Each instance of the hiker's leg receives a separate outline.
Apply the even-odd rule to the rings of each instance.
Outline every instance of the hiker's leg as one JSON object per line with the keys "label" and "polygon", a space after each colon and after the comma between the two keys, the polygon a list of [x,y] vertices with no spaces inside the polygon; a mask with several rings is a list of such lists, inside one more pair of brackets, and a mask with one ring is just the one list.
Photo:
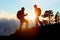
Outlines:
{"label": "hiker's leg", "polygon": [[36,22],[36,29],[38,26],[38,18],[37,16],[35,20]]}
{"label": "hiker's leg", "polygon": [[26,28],[28,28],[28,21],[25,19],[24,19],[26,24]]}
{"label": "hiker's leg", "polygon": [[20,22],[20,31],[21,33],[23,23],[22,19]]}

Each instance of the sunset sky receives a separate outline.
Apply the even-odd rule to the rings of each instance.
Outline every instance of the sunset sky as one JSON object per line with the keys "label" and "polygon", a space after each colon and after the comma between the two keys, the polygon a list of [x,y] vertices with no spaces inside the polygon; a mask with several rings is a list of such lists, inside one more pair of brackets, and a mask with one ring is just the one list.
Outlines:
{"label": "sunset sky", "polygon": [[[38,4],[36,5],[41,8],[42,12],[42,14],[43,14],[45,10],[50,10],[50,9],[54,11],[55,12],[60,11],[60,0],[0,0],[0,14],[1,16],[6,15],[9,15],[7,16],[12,15],[10,16],[16,15],[17,11],[22,7],[25,7],[25,12],[32,12],[33,8],[34,10],[33,6],[34,4]],[[6,16],[4,16],[4,17],[5,17]]]}
{"label": "sunset sky", "polygon": [[[19,28],[20,22],[19,21],[15,20],[15,18],[18,18],[16,17],[17,11],[21,9],[21,7],[25,7],[25,13],[29,13],[27,17],[30,18],[30,19],[28,19],[29,20],[29,24],[28,27],[30,27],[31,28],[32,26],[35,26],[35,21],[31,21],[30,19],[32,18],[32,20],[35,20],[33,19],[34,18],[34,15],[32,14],[34,12],[34,9],[33,6],[35,3],[38,7],[41,8],[42,11],[42,15],[46,10],[53,10],[54,11],[54,14],[58,11],[60,12],[60,0],[0,0],[0,36],[6,36],[9,35],[15,32],[17,28]],[[9,19],[6,19],[6,18],[9,18]],[[10,18],[12,18],[11,20]],[[2,18],[2,19],[1,19]],[[40,19],[41,19],[41,18]],[[31,26],[31,27],[30,26]]]}

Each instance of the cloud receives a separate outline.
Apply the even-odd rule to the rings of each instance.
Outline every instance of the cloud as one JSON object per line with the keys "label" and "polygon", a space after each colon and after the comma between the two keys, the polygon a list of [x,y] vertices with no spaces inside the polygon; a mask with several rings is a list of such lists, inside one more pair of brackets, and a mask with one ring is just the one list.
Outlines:
{"label": "cloud", "polygon": [[[1,18],[0,19],[0,36],[8,36],[15,33],[15,32],[19,27],[19,23],[20,25],[19,20],[13,19]],[[28,24],[28,28],[35,27],[35,21],[29,20]]]}
{"label": "cloud", "polygon": [[[9,19],[4,18],[0,19],[0,36],[8,36],[15,33],[15,31],[19,28],[19,24],[20,24],[18,20],[13,19]],[[35,22],[30,20],[28,23],[29,23],[28,26],[28,28],[35,27]]]}
{"label": "cloud", "polygon": [[0,19],[0,36],[9,36],[11,34],[15,33],[16,29],[20,28],[19,27],[19,21],[18,21],[14,19],[8,19],[4,18],[6,19]]}
{"label": "cloud", "polygon": [[4,18],[11,19],[12,18],[13,19],[17,19],[16,14],[10,13],[4,10],[1,10],[0,13],[0,18]]}

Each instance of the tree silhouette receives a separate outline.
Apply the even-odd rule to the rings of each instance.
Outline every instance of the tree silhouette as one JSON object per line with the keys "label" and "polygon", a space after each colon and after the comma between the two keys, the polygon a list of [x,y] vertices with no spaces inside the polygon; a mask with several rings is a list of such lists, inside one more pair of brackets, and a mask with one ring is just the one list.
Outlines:
{"label": "tree silhouette", "polygon": [[44,14],[44,17],[49,17],[49,25],[50,23],[50,19],[53,15],[54,17],[53,11],[51,10],[46,10]]}
{"label": "tree silhouette", "polygon": [[59,22],[59,16],[60,16],[58,11],[55,15],[55,22]]}

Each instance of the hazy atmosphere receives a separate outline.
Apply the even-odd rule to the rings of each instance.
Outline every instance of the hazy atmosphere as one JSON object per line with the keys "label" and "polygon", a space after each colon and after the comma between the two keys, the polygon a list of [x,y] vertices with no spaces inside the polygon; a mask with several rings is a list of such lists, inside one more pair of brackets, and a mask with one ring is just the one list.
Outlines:
{"label": "hazy atmosphere", "polygon": [[[34,4],[37,4],[38,7],[41,8],[42,11],[41,14],[44,14],[44,13],[46,10],[53,10],[54,13],[53,14],[56,14],[57,11],[59,11],[60,12],[60,0],[0,0],[0,36],[8,36],[8,35],[15,33],[16,29],[18,29],[19,28],[20,21],[17,19],[16,15],[18,10],[20,10],[21,9],[21,7],[25,7],[25,13],[28,13],[29,16],[26,17],[29,22],[29,25],[28,26],[35,26],[35,21],[34,20],[32,20],[32,17],[34,17],[34,16],[32,16],[33,15],[32,13],[34,13],[33,9],[34,10],[33,6]],[[31,15],[29,15],[31,13]],[[31,16],[29,17],[29,16]],[[31,18],[30,18],[31,17]],[[29,20],[30,20],[30,21]]]}

